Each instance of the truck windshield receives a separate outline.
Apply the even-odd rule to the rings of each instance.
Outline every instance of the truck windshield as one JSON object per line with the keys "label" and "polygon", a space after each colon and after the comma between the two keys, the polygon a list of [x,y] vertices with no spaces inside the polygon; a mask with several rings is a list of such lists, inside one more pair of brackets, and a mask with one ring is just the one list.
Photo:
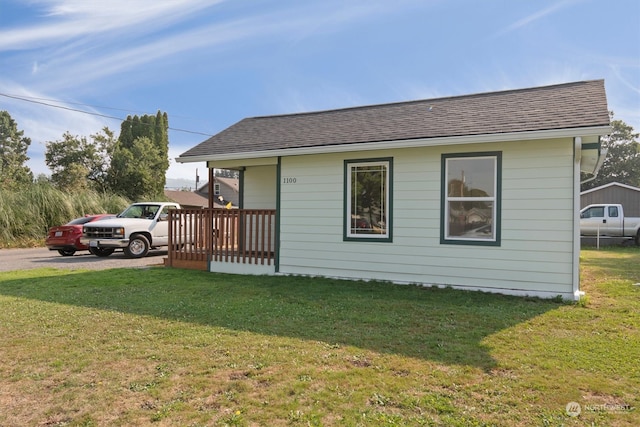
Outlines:
{"label": "truck windshield", "polygon": [[117,216],[123,218],[136,218],[153,219],[158,211],[160,205],[143,204],[138,205],[133,205],[129,207],[124,211]]}

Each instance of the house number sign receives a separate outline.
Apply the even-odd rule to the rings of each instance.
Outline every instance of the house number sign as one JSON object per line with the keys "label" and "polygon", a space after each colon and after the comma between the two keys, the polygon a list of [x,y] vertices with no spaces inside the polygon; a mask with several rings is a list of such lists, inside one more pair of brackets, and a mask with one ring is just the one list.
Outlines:
{"label": "house number sign", "polygon": [[283,184],[295,184],[296,182],[296,178],[294,177],[283,177]]}

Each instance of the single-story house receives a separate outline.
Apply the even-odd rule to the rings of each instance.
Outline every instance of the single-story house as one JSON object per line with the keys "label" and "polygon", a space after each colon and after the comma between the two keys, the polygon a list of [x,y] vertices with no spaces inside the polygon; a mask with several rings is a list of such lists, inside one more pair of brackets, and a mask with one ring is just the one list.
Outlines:
{"label": "single-story house", "polygon": [[[173,202],[178,203],[184,208],[199,209],[205,208],[209,206],[209,199],[195,192],[189,191],[173,190],[169,190],[165,189],[164,192],[165,197]],[[221,205],[218,207],[222,207]]]}
{"label": "single-story house", "polygon": [[[579,265],[580,239],[579,234],[580,172],[594,173],[600,154],[600,137],[611,131],[603,79],[515,90],[304,113],[246,118],[178,156],[177,162],[205,162],[211,174],[214,168],[239,170],[239,214],[269,209],[273,216],[240,220],[239,240],[233,245],[217,246],[208,252],[206,269],[215,272],[324,276],[349,279],[378,280],[409,284],[432,285],[509,294],[572,299],[580,298]],[[233,256],[265,235],[269,236],[259,262]],[[217,255],[226,247],[227,257]]]}
{"label": "single-story house", "polygon": [[581,202],[581,209],[592,204],[622,204],[625,216],[634,217],[640,217],[640,188],[616,182],[612,182],[607,184],[587,190],[583,191],[580,196]]}
{"label": "single-story house", "polygon": [[[230,203],[234,206],[238,206],[239,202],[239,179],[219,176],[215,176],[213,180],[213,199],[217,202],[222,198],[225,202]],[[203,185],[198,189],[197,193],[209,199],[209,186],[207,182],[207,185]]]}

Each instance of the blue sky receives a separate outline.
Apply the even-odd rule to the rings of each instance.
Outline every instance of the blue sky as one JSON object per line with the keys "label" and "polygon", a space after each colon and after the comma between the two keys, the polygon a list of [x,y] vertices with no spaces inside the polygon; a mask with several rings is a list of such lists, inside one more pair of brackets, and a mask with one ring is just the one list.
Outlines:
{"label": "blue sky", "polygon": [[[32,142],[29,165],[35,174],[50,173],[44,162],[45,142],[62,139],[64,131],[86,137],[107,126],[118,133],[121,121],[129,114],[154,114],[159,110],[169,114],[171,165],[166,177],[194,179],[196,167],[205,176],[205,164],[177,164],[173,158],[244,117],[311,111],[520,88],[584,80],[605,79],[609,108],[620,118],[640,132],[640,1],[636,0],[257,0],[120,0],[98,1],[76,0],[0,0],[0,110],[7,110]],[[55,108],[42,103],[66,107]]]}

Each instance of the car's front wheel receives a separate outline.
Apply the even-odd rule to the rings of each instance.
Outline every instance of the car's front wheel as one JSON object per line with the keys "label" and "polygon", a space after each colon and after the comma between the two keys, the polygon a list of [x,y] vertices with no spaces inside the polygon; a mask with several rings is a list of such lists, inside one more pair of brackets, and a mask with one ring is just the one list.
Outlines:
{"label": "car's front wheel", "polygon": [[131,237],[128,246],[124,248],[125,255],[129,258],[139,258],[143,257],[147,255],[150,247],[150,244],[148,240],[144,235],[139,234]]}
{"label": "car's front wheel", "polygon": [[58,250],[58,253],[63,256],[72,256],[74,255],[76,251],[73,249],[62,249]]}
{"label": "car's front wheel", "polygon": [[99,257],[107,257],[111,255],[116,250],[112,248],[107,248],[89,247],[89,252]]}

